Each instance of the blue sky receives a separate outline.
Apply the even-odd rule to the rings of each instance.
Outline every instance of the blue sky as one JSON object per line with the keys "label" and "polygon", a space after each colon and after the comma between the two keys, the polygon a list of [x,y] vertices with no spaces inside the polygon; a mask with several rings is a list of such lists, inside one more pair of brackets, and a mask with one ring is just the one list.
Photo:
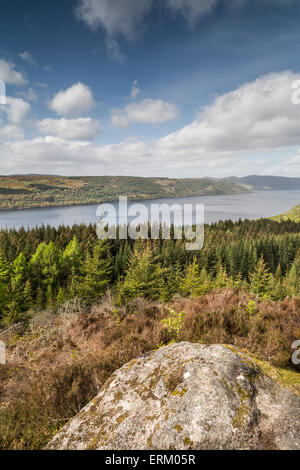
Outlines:
{"label": "blue sky", "polygon": [[300,106],[292,103],[292,84],[300,78],[300,0],[90,0],[38,1],[2,0],[0,22],[0,80],[6,83],[6,104],[0,105],[0,174],[29,172],[73,175],[116,174],[151,176],[190,177],[242,175],[253,173],[300,176]]}

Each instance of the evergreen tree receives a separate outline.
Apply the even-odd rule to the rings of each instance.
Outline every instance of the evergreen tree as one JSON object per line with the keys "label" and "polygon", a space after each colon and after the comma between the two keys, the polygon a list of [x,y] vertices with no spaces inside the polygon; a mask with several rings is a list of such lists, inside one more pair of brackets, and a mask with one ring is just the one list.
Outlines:
{"label": "evergreen tree", "polygon": [[62,265],[62,256],[60,251],[52,241],[47,244],[43,242],[39,245],[35,253],[32,257],[30,261],[30,265],[33,275],[37,281],[39,285],[43,284],[47,287],[48,285],[55,286],[58,280]]}
{"label": "evergreen tree", "polygon": [[153,251],[149,241],[145,242],[140,239],[136,241],[133,252],[129,260],[129,264],[122,287],[119,293],[122,300],[125,298],[141,297],[143,296],[155,299],[159,298],[162,282],[163,270],[158,262],[157,257],[153,256]]}
{"label": "evergreen tree", "polygon": [[107,240],[98,240],[93,247],[92,255],[88,253],[82,270],[82,276],[80,286],[80,293],[82,297],[89,299],[97,299],[106,291],[109,285],[112,275],[111,260]]}
{"label": "evergreen tree", "polygon": [[252,293],[257,294],[264,298],[270,298],[270,288],[272,284],[272,276],[267,268],[263,258],[263,256],[261,256],[256,267],[254,271],[250,276],[250,289]]}
{"label": "evergreen tree", "polygon": [[200,275],[199,265],[195,256],[192,263],[187,265],[185,275],[182,284],[181,290],[183,295],[187,297],[196,297],[202,294],[205,290],[205,279],[203,279],[203,273],[207,277],[206,271],[202,271],[202,275]]}

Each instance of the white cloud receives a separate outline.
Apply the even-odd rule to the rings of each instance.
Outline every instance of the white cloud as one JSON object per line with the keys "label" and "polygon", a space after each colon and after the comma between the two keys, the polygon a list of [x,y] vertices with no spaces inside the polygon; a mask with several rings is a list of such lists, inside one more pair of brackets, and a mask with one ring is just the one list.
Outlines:
{"label": "white cloud", "polygon": [[0,143],[1,141],[2,140],[19,140],[24,138],[24,131],[20,127],[13,125],[5,125],[4,127],[0,127]]}
{"label": "white cloud", "polygon": [[134,80],[132,85],[131,94],[132,95],[130,95],[132,99],[136,99],[137,97],[141,92],[141,90],[138,85],[138,81],[136,80]]}
{"label": "white cloud", "polygon": [[[109,37],[116,37],[121,35],[130,40],[135,39],[146,15],[148,14],[155,2],[151,0],[79,0],[78,4],[75,10],[76,17],[85,22],[87,26],[94,30],[100,27],[104,28]],[[160,6],[168,9],[173,13],[182,15],[190,24],[194,24],[201,16],[214,9],[219,0],[164,0],[160,2]],[[241,0],[228,0],[232,2],[238,2]]]}
{"label": "white cloud", "polygon": [[77,18],[85,22],[90,28],[96,30],[100,25],[104,28],[109,36],[115,36],[122,35],[129,39],[135,38],[136,34],[136,29],[152,6],[152,0],[80,0],[75,11]]}
{"label": "white cloud", "polygon": [[197,117],[193,123],[167,136],[161,140],[161,145],[170,150],[180,151],[182,149],[189,154],[210,153],[222,154],[238,152],[259,151],[286,147],[300,144],[300,107],[292,105],[292,82],[300,78],[300,74],[294,74],[290,72],[285,72],[274,74],[270,74],[259,78],[253,82],[244,84],[236,90],[223,95],[216,98],[212,105],[206,107]]}
{"label": "white cloud", "polygon": [[123,110],[115,109],[111,111],[111,118],[113,125],[121,127],[127,127],[131,122],[144,123],[161,123],[167,121],[176,119],[179,113],[177,107],[173,104],[168,103],[161,100],[144,99],[136,103],[132,103],[126,106]]}
{"label": "white cloud", "polygon": [[[282,72],[261,77],[253,82],[242,85],[236,90],[215,98],[211,105],[205,107],[191,124],[156,141],[144,142],[138,139],[130,139],[118,144],[100,145],[83,141],[72,141],[56,137],[41,137],[37,139],[5,142],[0,143],[0,149],[2,172],[12,172],[17,168],[19,172],[39,172],[73,174],[119,174],[190,177],[219,176],[253,173],[253,167],[257,173],[296,175],[300,170],[300,149],[295,151],[300,145],[300,106],[292,105],[292,82],[300,79],[300,73]],[[285,155],[280,157],[284,150]]]}
{"label": "white cloud", "polygon": [[87,112],[93,107],[95,106],[95,104],[92,93],[88,86],[80,82],[75,84],[66,90],[58,92],[54,97],[49,103],[49,108],[55,111],[58,115],[68,117],[78,116]]}
{"label": "white cloud", "polygon": [[[107,44],[111,57],[120,60],[122,56],[115,38],[122,36],[129,40],[133,40],[137,38],[146,25],[145,17],[154,5],[167,10],[173,15],[180,15],[187,21],[190,26],[194,26],[199,21],[203,15],[213,12],[218,4],[224,4],[229,7],[240,7],[253,0],[162,0],[158,1],[152,0],[78,0],[75,10],[75,14],[77,18],[85,23],[91,30],[96,30],[101,26],[106,32],[108,37]],[[299,0],[260,0],[268,3],[275,2],[283,4],[291,4]]]}
{"label": "white cloud", "polygon": [[33,56],[30,52],[26,51],[23,52],[18,54],[19,57],[24,61],[33,66],[37,66],[37,63]]}
{"label": "white cloud", "polygon": [[0,108],[0,111],[4,112],[7,116],[8,121],[11,123],[16,124],[20,124],[22,120],[23,120],[30,109],[30,105],[27,102],[20,98],[15,98],[7,97],[6,100],[6,105],[2,105]]}
{"label": "white cloud", "polygon": [[55,136],[64,139],[70,139],[89,140],[95,137],[100,131],[100,126],[98,121],[90,118],[67,119],[63,118],[59,119],[52,119],[48,118],[37,122],[36,125],[39,133],[45,135],[51,136]]}
{"label": "white cloud", "polygon": [[22,85],[26,85],[27,81],[19,71],[18,73],[15,69],[15,64],[6,61],[2,59],[0,59],[0,80],[4,81],[7,84],[12,85],[16,85],[20,86]]}

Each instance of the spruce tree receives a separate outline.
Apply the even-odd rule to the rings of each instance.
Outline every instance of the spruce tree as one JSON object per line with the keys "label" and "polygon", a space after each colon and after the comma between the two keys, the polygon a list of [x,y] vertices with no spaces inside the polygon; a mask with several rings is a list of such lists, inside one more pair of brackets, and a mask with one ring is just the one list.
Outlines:
{"label": "spruce tree", "polygon": [[92,254],[88,253],[85,262],[84,261],[82,276],[79,289],[81,296],[90,300],[99,298],[108,288],[111,280],[112,273],[111,260],[109,250],[109,246],[107,240],[98,240],[95,244],[93,248]]}
{"label": "spruce tree", "polygon": [[146,242],[140,239],[135,242],[134,249],[130,258],[128,268],[122,285],[119,292],[121,300],[123,301],[127,298],[140,297],[144,296],[154,299],[159,299],[162,282],[163,270],[158,262],[158,258],[154,256],[150,241]]}

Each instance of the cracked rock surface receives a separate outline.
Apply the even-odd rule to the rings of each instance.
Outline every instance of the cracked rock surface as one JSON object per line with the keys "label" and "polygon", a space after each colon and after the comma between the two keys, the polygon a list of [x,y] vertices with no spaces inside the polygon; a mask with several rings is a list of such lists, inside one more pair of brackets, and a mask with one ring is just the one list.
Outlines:
{"label": "cracked rock surface", "polygon": [[231,346],[191,344],[184,342],[170,345],[137,358],[116,371],[104,385],[97,396],[54,437],[48,445],[48,449],[155,450],[242,449],[300,449],[300,398],[280,386],[267,376],[262,371],[254,361]]}

